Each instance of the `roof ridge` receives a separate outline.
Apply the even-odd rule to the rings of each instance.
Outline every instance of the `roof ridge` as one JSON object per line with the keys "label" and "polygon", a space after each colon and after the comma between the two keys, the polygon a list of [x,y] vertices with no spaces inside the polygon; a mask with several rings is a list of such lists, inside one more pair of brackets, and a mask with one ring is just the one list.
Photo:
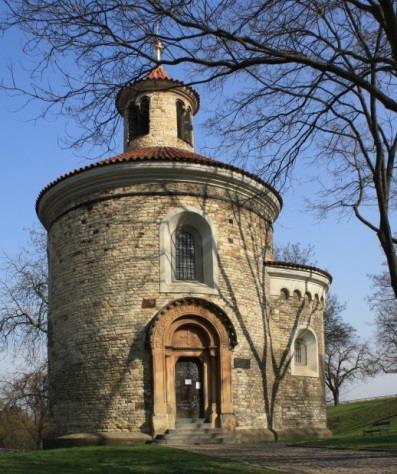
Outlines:
{"label": "roof ridge", "polygon": [[293,262],[282,260],[265,260],[264,265],[285,267],[289,267],[314,271],[323,274],[329,278],[331,282],[332,280],[332,276],[329,272],[318,267],[317,266],[304,264]]}

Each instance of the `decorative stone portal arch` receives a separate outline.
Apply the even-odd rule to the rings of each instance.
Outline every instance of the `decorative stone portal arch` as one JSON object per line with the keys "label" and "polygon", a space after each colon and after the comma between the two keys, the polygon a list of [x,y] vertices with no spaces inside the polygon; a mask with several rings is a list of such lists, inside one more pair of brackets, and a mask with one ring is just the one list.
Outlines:
{"label": "decorative stone portal arch", "polygon": [[152,354],[153,374],[153,431],[155,436],[175,427],[177,415],[176,379],[175,374],[178,361],[196,361],[202,368],[201,380],[198,384],[202,405],[200,413],[214,427],[221,427],[228,431],[233,431],[236,425],[232,397],[232,374],[231,365],[233,348],[237,343],[236,334],[233,326],[226,314],[218,306],[198,298],[184,298],[173,302],[161,310],[152,321],[150,328],[150,342]]}

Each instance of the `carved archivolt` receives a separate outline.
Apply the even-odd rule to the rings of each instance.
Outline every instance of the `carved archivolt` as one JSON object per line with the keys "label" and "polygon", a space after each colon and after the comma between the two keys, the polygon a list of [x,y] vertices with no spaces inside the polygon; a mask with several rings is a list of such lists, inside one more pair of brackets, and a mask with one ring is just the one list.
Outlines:
{"label": "carved archivolt", "polygon": [[237,344],[237,337],[235,329],[229,318],[223,310],[213,303],[203,299],[194,297],[188,297],[175,300],[163,307],[152,320],[149,326],[148,331],[150,346],[154,348],[154,335],[155,329],[159,331],[163,329],[171,322],[166,320],[170,318],[171,311],[172,313],[172,320],[176,314],[183,315],[189,314],[188,311],[192,311],[192,314],[206,318],[209,315],[215,316],[226,330],[228,339],[226,342],[232,350]]}

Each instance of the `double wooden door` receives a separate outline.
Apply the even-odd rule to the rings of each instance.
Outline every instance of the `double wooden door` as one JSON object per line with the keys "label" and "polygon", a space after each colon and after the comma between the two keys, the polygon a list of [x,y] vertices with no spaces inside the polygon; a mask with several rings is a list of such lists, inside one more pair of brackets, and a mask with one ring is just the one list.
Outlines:
{"label": "double wooden door", "polygon": [[176,362],[175,373],[176,405],[176,414],[177,418],[191,418],[195,419],[203,417],[203,369],[202,364],[198,358],[181,358]]}

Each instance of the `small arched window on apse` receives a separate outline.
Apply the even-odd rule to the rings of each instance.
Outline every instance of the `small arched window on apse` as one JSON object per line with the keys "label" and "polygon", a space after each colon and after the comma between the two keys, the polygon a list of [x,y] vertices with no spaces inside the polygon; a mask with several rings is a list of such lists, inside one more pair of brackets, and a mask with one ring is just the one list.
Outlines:
{"label": "small arched window on apse", "polygon": [[281,301],[285,301],[289,299],[289,290],[286,288],[282,288],[280,291],[280,299]]}
{"label": "small arched window on apse", "polygon": [[174,237],[174,243],[175,255],[173,259],[174,261],[174,276],[175,280],[195,281],[202,282],[203,274],[202,268],[203,264],[202,257],[202,247],[201,236],[194,227],[182,226],[176,229]]}
{"label": "small arched window on apse", "polygon": [[291,374],[303,376],[318,377],[318,348],[316,335],[311,328],[300,328],[297,332],[293,345],[293,351],[291,363]]}
{"label": "small arched window on apse", "polygon": [[300,301],[302,296],[300,291],[298,290],[294,290],[293,295],[293,299],[296,301]]}
{"label": "small arched window on apse", "polygon": [[149,133],[150,125],[150,99],[148,96],[144,96],[134,102],[131,102],[128,107],[128,134],[129,140],[145,135]]}
{"label": "small arched window on apse", "polygon": [[192,145],[192,112],[190,107],[186,107],[182,100],[177,99],[176,103],[177,115],[177,136],[181,139]]}
{"label": "small arched window on apse", "polygon": [[160,292],[193,292],[217,294],[218,290],[216,286],[217,274],[216,245],[214,230],[210,221],[200,210],[188,206],[183,208],[175,208],[162,220],[160,227]]}

